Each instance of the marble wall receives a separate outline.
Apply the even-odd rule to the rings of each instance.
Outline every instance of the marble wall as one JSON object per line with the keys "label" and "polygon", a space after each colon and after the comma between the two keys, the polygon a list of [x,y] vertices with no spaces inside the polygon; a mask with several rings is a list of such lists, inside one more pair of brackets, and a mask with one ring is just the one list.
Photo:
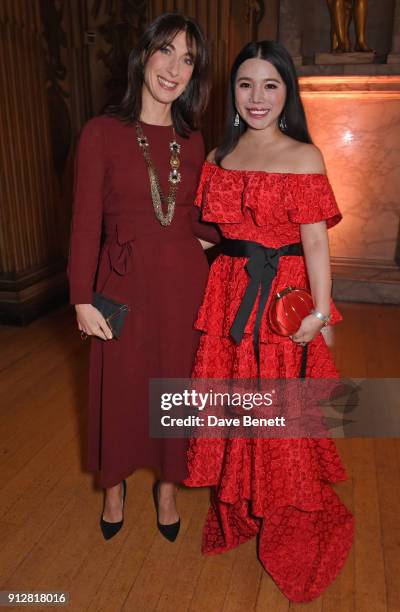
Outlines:
{"label": "marble wall", "polygon": [[[400,76],[368,77],[337,77],[301,77],[302,96],[312,137],[323,152],[331,182],[344,217],[343,221],[330,231],[331,252],[344,278],[354,276],[354,268],[358,267],[357,279],[361,281],[373,277],[392,284],[400,275],[395,260],[399,231],[400,207]],[[397,293],[397,298],[384,288],[383,295],[377,295],[377,301],[400,301],[400,283],[392,289]],[[367,299],[364,294],[360,299]]]}

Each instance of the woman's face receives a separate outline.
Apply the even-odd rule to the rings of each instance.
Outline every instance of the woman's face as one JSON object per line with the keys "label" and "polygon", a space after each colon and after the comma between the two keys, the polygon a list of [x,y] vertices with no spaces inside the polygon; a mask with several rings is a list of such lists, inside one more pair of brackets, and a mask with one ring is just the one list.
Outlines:
{"label": "woman's face", "polygon": [[236,78],[235,87],[235,96],[236,108],[239,114],[249,127],[262,130],[276,123],[283,109],[286,98],[286,85],[278,72],[270,62],[259,58],[254,58],[244,61],[239,67]]}
{"label": "woman's face", "polygon": [[190,81],[194,67],[194,60],[188,48],[186,38],[186,32],[183,31],[178,33],[168,46],[163,47],[155,52],[148,58],[144,71],[144,86],[155,100],[162,103],[170,104],[180,96]]}

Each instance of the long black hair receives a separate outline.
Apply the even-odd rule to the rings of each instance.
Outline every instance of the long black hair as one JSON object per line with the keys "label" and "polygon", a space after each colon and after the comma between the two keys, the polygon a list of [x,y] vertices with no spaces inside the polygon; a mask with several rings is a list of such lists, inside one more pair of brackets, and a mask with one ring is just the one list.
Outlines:
{"label": "long black hair", "polygon": [[282,131],[289,136],[299,141],[307,143],[312,142],[308,129],[304,109],[300,96],[297,76],[294,64],[288,52],[280,43],[265,40],[246,44],[234,61],[231,71],[228,94],[227,115],[224,137],[215,154],[215,162],[220,165],[223,158],[233,150],[238,142],[240,137],[247,129],[246,124],[240,116],[238,128],[233,125],[236,113],[235,98],[235,88],[238,69],[243,62],[249,59],[257,58],[269,61],[275,68],[280,75],[286,86],[286,98],[284,107],[278,121],[284,118],[285,127]]}
{"label": "long black hair", "polygon": [[120,103],[106,108],[105,114],[116,117],[125,122],[132,123],[140,118],[142,107],[142,88],[144,80],[144,69],[147,61],[154,52],[170,44],[177,34],[184,31],[186,34],[188,49],[194,61],[194,69],[190,80],[187,86],[180,96],[172,104],[171,111],[173,124],[178,134],[186,138],[191,132],[199,127],[201,117],[204,112],[208,102],[209,92],[208,65],[208,52],[206,43],[200,27],[195,20],[176,13],[165,13],[154,20],[142,35],[136,48],[131,51],[128,62],[128,83],[126,91]]}

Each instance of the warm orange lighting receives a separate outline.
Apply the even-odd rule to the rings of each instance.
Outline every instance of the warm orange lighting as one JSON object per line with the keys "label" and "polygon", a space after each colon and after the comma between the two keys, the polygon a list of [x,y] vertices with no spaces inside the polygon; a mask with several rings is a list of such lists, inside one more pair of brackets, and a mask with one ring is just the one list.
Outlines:
{"label": "warm orange lighting", "polygon": [[334,257],[355,262],[362,262],[366,260],[393,262],[396,249],[399,220],[399,209],[400,175],[398,171],[399,161],[400,123],[400,76],[330,77],[302,77],[300,81],[302,98],[312,139],[323,153],[328,173],[340,208],[343,214],[343,221],[330,231],[331,252]]}
{"label": "warm orange lighting", "polygon": [[343,142],[346,143],[350,143],[354,140],[354,136],[351,130],[347,129],[344,133],[342,137]]}

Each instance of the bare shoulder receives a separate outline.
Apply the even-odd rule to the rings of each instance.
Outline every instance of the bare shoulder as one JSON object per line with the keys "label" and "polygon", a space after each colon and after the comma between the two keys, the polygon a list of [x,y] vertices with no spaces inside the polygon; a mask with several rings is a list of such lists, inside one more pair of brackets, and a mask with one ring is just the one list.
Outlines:
{"label": "bare shoulder", "polygon": [[215,162],[215,157],[216,149],[215,147],[207,156],[207,161],[211,162]]}
{"label": "bare shoulder", "polygon": [[297,172],[306,173],[326,174],[326,168],[322,154],[318,147],[312,144],[306,143],[297,143],[296,160]]}

